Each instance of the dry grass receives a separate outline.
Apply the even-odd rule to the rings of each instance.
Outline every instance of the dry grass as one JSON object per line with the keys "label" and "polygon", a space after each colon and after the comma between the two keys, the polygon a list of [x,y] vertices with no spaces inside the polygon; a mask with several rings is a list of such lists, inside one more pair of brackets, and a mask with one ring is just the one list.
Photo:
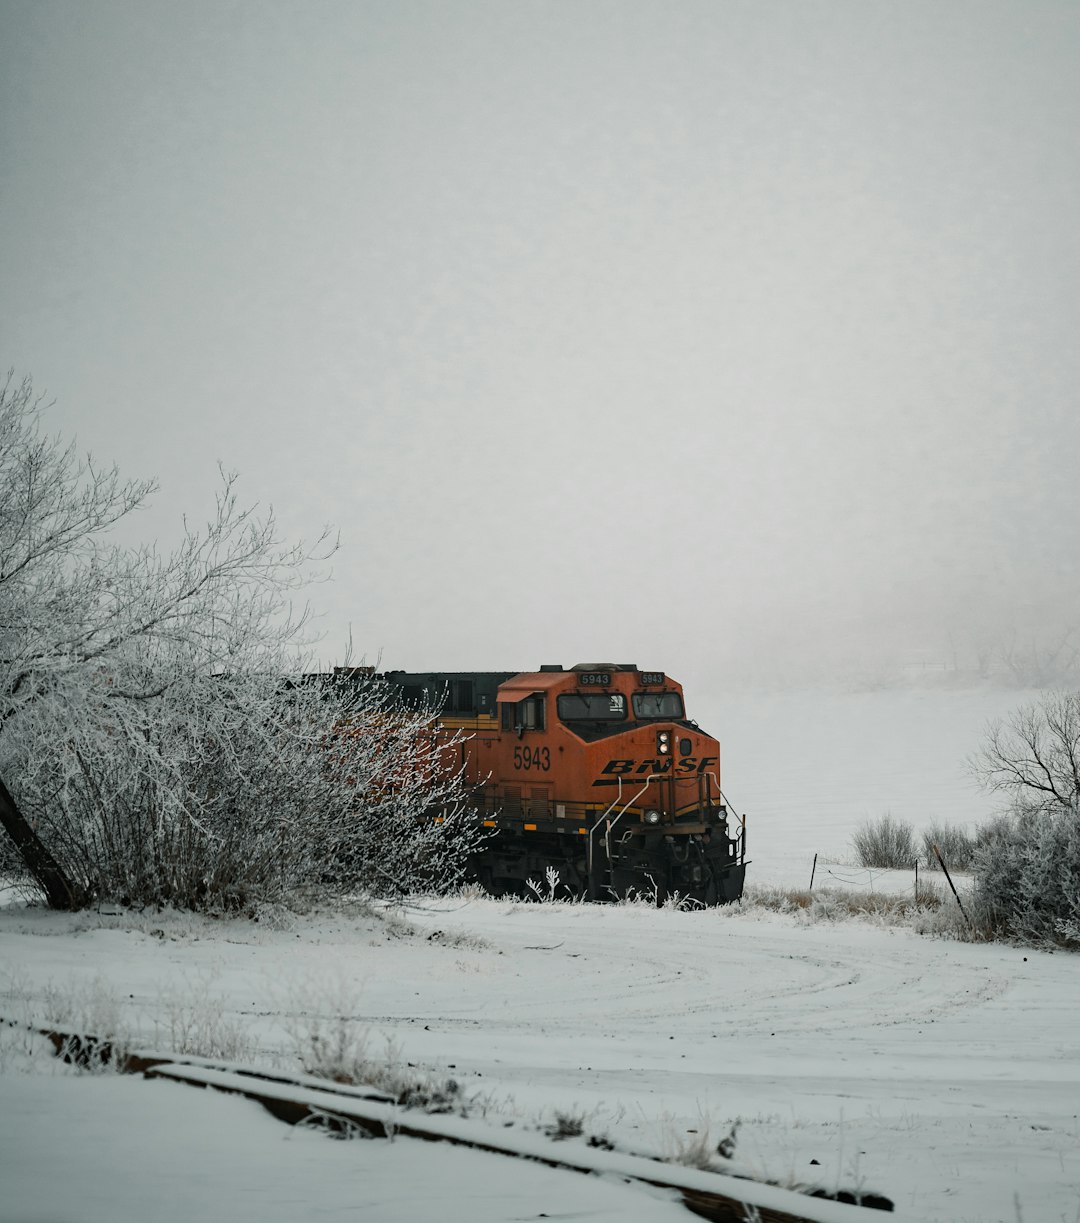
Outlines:
{"label": "dry grass", "polygon": [[842,920],[852,918],[870,918],[886,923],[904,924],[941,908],[944,902],[941,892],[932,885],[920,885],[918,901],[913,895],[908,896],[886,893],[827,888],[812,892],[804,890],[748,885],[744,894],[743,907],[792,914],[802,914],[810,922]]}
{"label": "dry grass", "polygon": [[906,927],[919,934],[962,941],[995,941],[995,932],[976,915],[974,922],[969,922],[942,884],[920,881],[918,902],[913,895],[859,892],[847,889],[823,889],[812,892],[776,887],[747,886],[742,905],[726,910],[736,916],[740,911],[764,910],[790,915],[801,924],[855,920],[868,922],[875,925]]}

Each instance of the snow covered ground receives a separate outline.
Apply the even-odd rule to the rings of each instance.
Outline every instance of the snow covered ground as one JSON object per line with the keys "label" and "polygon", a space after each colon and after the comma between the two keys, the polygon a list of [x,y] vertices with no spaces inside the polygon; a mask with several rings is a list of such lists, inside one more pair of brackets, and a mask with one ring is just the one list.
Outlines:
{"label": "snow covered ground", "polygon": [[[562,1111],[631,1150],[677,1152],[708,1134],[715,1143],[739,1120],[735,1161],[750,1172],[776,1179],[878,1189],[910,1220],[1072,1222],[1080,1218],[1080,960],[1070,956],[952,942],[857,921],[821,922],[751,907],[688,914],[640,907],[520,905],[467,896],[374,915],[321,915],[256,924],[211,922],[172,915],[54,914],[12,906],[0,911],[0,1014],[126,1030],[158,1048],[209,1041],[241,1060],[294,1064],[298,1036],[347,1015],[380,1057],[386,1041],[401,1060],[456,1079],[492,1125],[526,1127]],[[414,1220],[437,1216],[448,1223],[560,1217],[595,1220],[688,1219],[683,1207],[657,1191],[413,1141],[340,1143],[280,1125],[253,1103],[165,1083],[73,1073],[49,1058],[26,1055],[26,1038],[12,1030],[0,1038],[0,1218],[6,1223],[114,1223],[125,1220]],[[868,814],[969,821],[988,808],[961,773],[986,719],[1017,704],[1017,694],[882,693],[743,698],[698,719],[722,738],[731,799],[752,813],[756,882],[804,882],[814,852],[844,858],[852,827]]]}

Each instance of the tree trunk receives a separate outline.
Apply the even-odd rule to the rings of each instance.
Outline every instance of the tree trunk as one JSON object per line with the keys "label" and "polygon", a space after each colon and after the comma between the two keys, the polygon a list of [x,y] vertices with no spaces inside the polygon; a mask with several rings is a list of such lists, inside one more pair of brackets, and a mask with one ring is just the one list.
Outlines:
{"label": "tree trunk", "polygon": [[79,907],[82,901],[81,890],[74,887],[18,808],[12,796],[0,778],[0,820],[27,867],[43,890],[50,909],[71,910]]}

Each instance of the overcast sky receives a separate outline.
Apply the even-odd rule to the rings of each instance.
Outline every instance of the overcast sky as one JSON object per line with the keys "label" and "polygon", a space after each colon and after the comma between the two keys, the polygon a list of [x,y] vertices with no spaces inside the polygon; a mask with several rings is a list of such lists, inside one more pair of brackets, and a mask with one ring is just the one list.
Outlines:
{"label": "overcast sky", "polygon": [[357,650],[394,667],[508,669],[615,659],[711,680],[767,661],[945,650],[946,641],[1080,620],[1080,377],[1080,3],[1031,0],[684,0],[236,2],[0,0],[0,357],[57,401],[49,421],[132,476],[157,476],[162,490],[137,525],[142,536],[173,538],[181,513],[206,513],[219,461],[240,472],[243,496],[273,505],[290,532],[312,535],[328,519],[342,529],[333,580],[311,592],[324,629],[323,661],[337,661],[350,623]]}

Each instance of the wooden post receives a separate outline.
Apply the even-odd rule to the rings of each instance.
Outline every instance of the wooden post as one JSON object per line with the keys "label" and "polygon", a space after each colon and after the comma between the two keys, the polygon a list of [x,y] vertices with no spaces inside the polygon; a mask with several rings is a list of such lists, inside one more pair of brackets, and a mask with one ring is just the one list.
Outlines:
{"label": "wooden post", "polygon": [[962,914],[969,927],[972,928],[972,923],[965,910],[959,896],[939,849],[936,843],[933,846],[934,852],[944,873]]}
{"label": "wooden post", "polygon": [[812,892],[813,884],[816,871],[816,865],[818,857],[818,853],[815,853],[813,861],[812,869],[809,888],[808,890]]}

